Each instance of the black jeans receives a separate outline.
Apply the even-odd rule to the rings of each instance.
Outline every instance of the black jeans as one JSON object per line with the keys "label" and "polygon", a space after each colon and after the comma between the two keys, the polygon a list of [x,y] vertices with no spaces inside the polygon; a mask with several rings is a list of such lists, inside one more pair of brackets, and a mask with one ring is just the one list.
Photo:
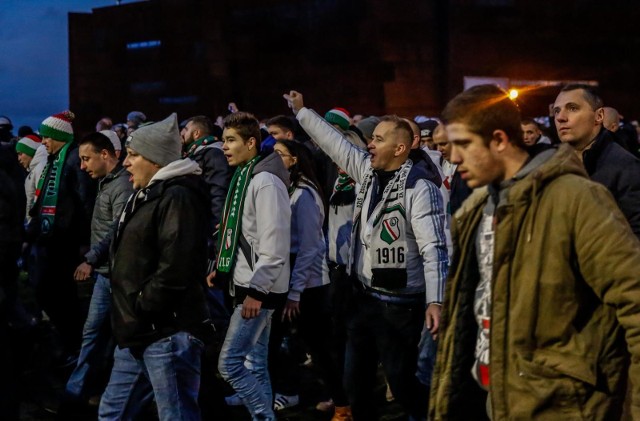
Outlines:
{"label": "black jeans", "polygon": [[355,292],[353,299],[353,305],[347,321],[347,342],[345,368],[345,384],[355,421],[369,421],[377,419],[376,409],[371,402],[375,402],[373,391],[376,384],[376,373],[378,362],[381,362],[393,395],[402,406],[407,414],[415,419],[425,419],[428,407],[428,388],[420,383],[415,375],[417,366],[418,346],[425,317],[425,303],[407,304],[388,303],[360,292]]}

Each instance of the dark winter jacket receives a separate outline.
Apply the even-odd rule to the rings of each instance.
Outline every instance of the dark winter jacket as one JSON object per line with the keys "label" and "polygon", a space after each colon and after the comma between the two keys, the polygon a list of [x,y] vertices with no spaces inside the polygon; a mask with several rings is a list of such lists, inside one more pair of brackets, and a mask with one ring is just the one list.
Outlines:
{"label": "dark winter jacket", "polygon": [[[81,171],[78,150],[73,144],[68,150],[61,177],[56,208],[56,214],[51,235],[45,236],[40,236],[40,211],[43,195],[41,195],[29,212],[32,217],[28,230],[30,239],[38,238],[37,244],[46,247],[61,248],[65,247],[77,249],[82,246],[89,247],[90,227],[96,191],[96,184],[85,171]],[[49,164],[57,158],[57,154],[51,154],[47,157]],[[47,171],[50,173],[51,165]]]}
{"label": "dark winter jacket", "polygon": [[191,159],[192,159],[199,165],[202,170],[202,177],[208,189],[210,197],[210,208],[212,217],[210,222],[211,232],[215,231],[215,227],[219,224],[227,193],[234,170],[229,166],[222,150],[215,144],[202,146],[196,150]]}
{"label": "dark winter jacket", "polygon": [[640,237],[640,161],[622,147],[616,143],[612,133],[606,129],[602,129],[591,147],[583,152],[583,160],[584,166],[591,179],[604,185],[609,189],[636,236]]}
{"label": "dark winter jacket", "polygon": [[195,162],[188,160],[180,160],[163,167],[154,177],[149,186],[137,192],[127,203],[111,248],[112,323],[114,335],[119,346],[141,352],[150,344],[180,331],[188,331],[204,340],[210,326],[204,296],[204,280],[206,275],[207,253],[207,222],[209,217],[208,198],[205,187],[199,175],[201,171]]}

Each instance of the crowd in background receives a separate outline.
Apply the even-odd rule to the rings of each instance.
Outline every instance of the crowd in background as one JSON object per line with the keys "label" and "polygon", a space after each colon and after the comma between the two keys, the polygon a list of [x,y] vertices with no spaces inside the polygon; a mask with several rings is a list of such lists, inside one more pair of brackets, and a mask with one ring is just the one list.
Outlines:
{"label": "crowd in background", "polygon": [[[435,419],[503,418],[516,412],[502,395],[512,364],[524,378],[530,375],[523,365],[539,363],[540,376],[568,375],[582,407],[596,417],[616,412],[624,399],[626,346],[612,340],[605,351],[620,361],[607,376],[621,375],[607,383],[598,367],[570,367],[553,352],[584,353],[600,339],[578,337],[593,322],[617,338],[619,324],[626,328],[629,351],[634,357],[638,272],[624,263],[637,258],[640,229],[640,126],[604,104],[592,86],[570,84],[560,91],[549,116],[521,119],[515,104],[496,87],[476,87],[453,99],[441,116],[364,116],[336,107],[320,115],[307,107],[298,91],[284,95],[295,115],[277,115],[260,121],[231,102],[228,116],[158,116],[153,122],[141,111],[130,111],[125,124],[114,124],[110,116],[98,120],[95,132],[76,138],[71,110],[46,117],[36,131],[23,125],[14,137],[11,119],[0,115],[0,268],[1,342],[0,411],[9,419],[18,419],[27,384],[22,381],[36,363],[32,357],[47,335],[47,366],[63,373],[65,387],[45,406],[60,419],[139,419],[152,413],[165,420],[215,418],[206,408],[208,382],[223,379],[234,391],[223,398],[227,406],[245,406],[252,420],[269,420],[301,403],[301,369],[310,364],[324,389],[315,409],[333,420],[373,420],[379,417],[374,389],[381,366],[389,400],[398,402],[401,414],[412,420]],[[525,314],[550,292],[559,291],[572,302],[558,312],[572,315],[563,332],[546,336],[550,343],[522,345],[532,338],[546,337],[537,331],[517,343],[497,314]],[[511,246],[501,243],[518,188],[532,178],[532,198],[514,219],[527,214],[510,232],[515,237]],[[578,183],[563,193],[553,193],[564,213],[554,213],[548,198],[568,172],[606,187],[599,190]],[[611,232],[557,221],[588,210]],[[607,284],[583,255],[619,263]],[[568,292],[546,278],[553,270],[586,282]],[[536,290],[499,283],[503,277],[543,285]],[[545,391],[547,410],[563,391]],[[556,253],[554,262],[537,255],[547,249]],[[473,136],[485,138],[484,149],[476,149]],[[501,302],[497,287],[514,292]],[[516,261],[526,275],[502,263]],[[563,170],[560,176],[546,166],[550,161]],[[584,244],[589,232],[602,242]],[[598,306],[603,303],[617,310],[612,315]],[[541,364],[536,349],[549,350]],[[495,325],[504,327],[499,343]]]}

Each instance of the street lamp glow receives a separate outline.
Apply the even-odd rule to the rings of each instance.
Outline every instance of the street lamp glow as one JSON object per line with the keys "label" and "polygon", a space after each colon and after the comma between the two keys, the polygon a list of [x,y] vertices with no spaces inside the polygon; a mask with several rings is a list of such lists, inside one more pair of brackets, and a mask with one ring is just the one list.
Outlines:
{"label": "street lamp glow", "polygon": [[517,89],[513,89],[509,90],[509,97],[511,100],[515,100],[518,97],[519,93]]}

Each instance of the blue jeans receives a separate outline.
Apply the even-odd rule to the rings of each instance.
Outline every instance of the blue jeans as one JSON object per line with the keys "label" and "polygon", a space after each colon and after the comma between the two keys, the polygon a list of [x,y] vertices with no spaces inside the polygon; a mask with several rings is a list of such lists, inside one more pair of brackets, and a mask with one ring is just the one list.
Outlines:
{"label": "blue jeans", "polygon": [[66,393],[69,397],[77,399],[84,399],[93,393],[98,393],[102,390],[87,390],[95,379],[94,377],[100,369],[105,367],[107,358],[110,353],[107,349],[111,343],[111,336],[108,328],[111,303],[109,279],[97,273],[89,309],[83,332],[82,345],[77,364],[66,385]]}
{"label": "blue jeans", "polygon": [[271,325],[271,318],[274,310],[262,309],[257,317],[250,319],[245,319],[241,317],[242,304],[236,306],[232,315],[225,340],[220,353],[218,368],[221,375],[233,388],[238,394],[249,411],[253,420],[275,420],[272,404],[273,399],[267,363],[269,338]]}
{"label": "blue jeans", "polygon": [[200,340],[185,332],[179,332],[169,337],[164,338],[148,346],[144,351],[142,359],[134,359],[129,349],[117,347],[114,354],[114,365],[109,383],[100,403],[99,420],[135,420],[155,396],[159,418],[164,421],[185,420],[201,420],[197,399],[199,391],[200,379],[201,356],[204,346]]}
{"label": "blue jeans", "polygon": [[419,381],[427,387],[431,387],[431,380],[435,363],[436,355],[437,345],[428,329],[427,330],[426,325],[423,329],[420,342],[418,346],[419,350],[416,375]]}

